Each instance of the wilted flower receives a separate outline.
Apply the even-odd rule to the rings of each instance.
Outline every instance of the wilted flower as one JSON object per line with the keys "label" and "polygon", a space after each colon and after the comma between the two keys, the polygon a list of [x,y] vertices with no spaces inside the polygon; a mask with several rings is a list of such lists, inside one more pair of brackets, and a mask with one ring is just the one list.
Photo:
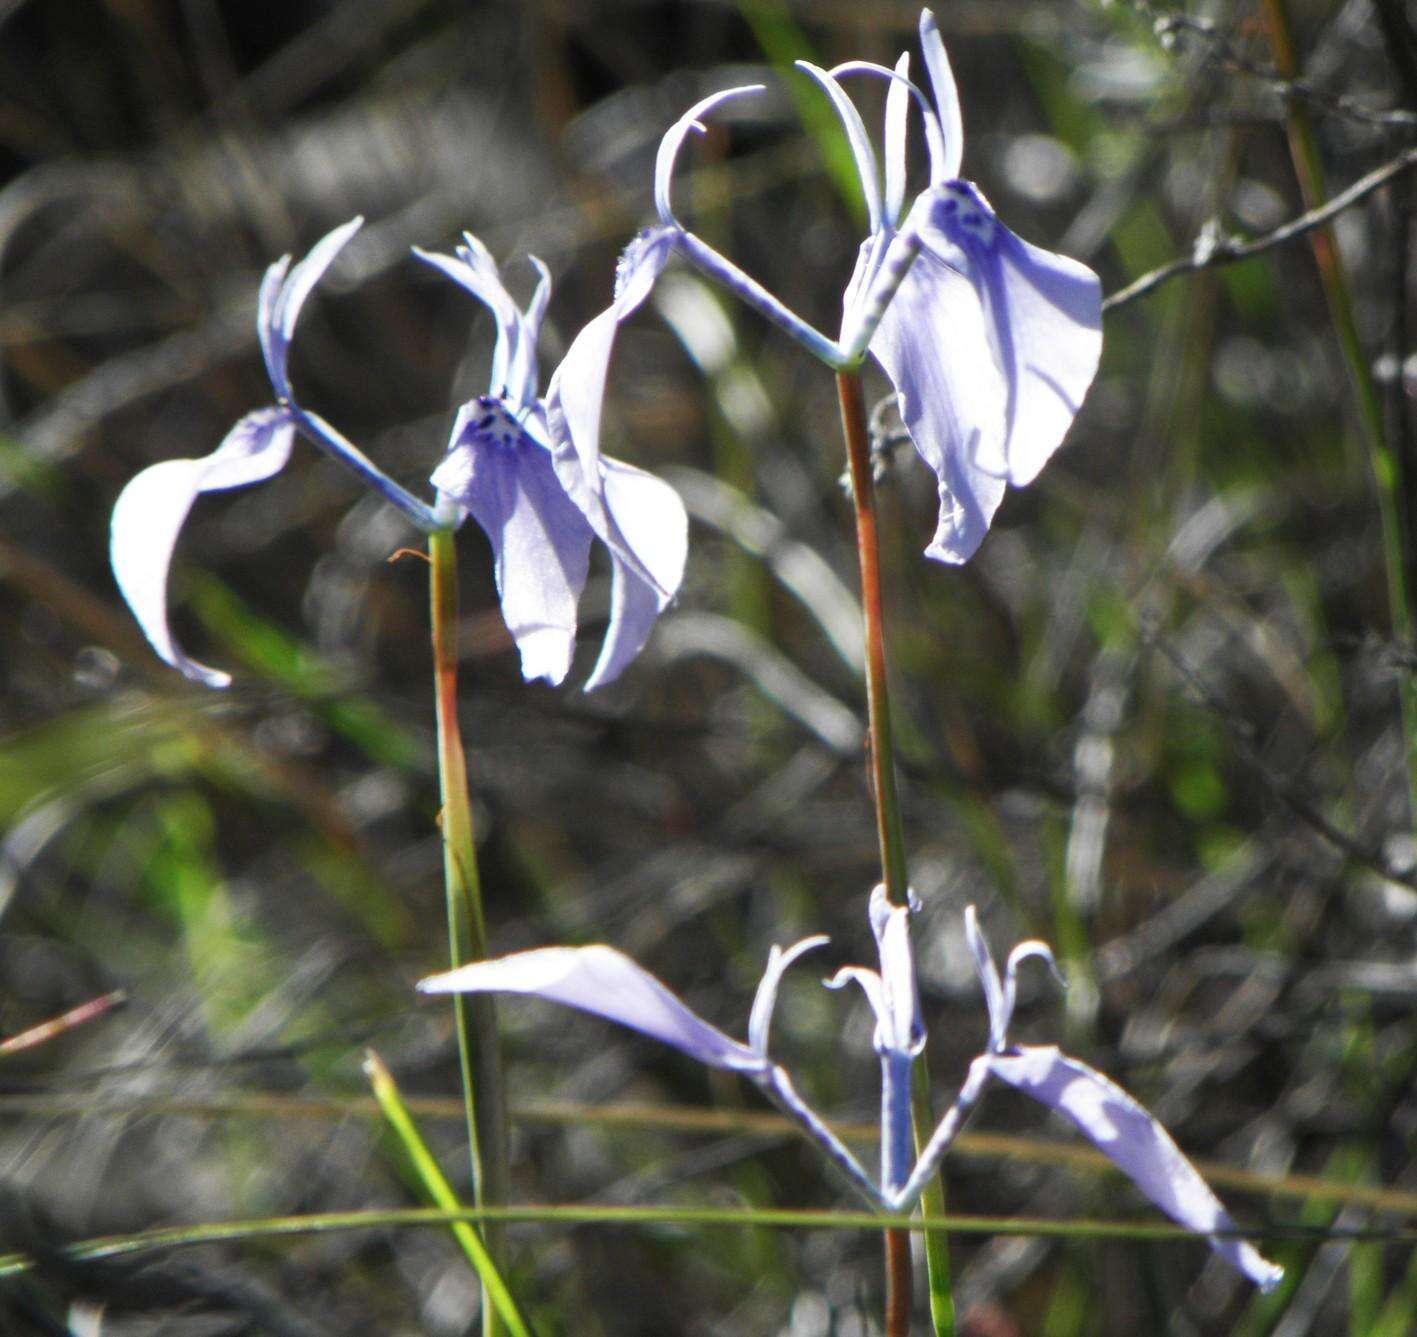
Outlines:
{"label": "wilted flower", "polygon": [[431,477],[436,488],[472,515],[491,541],[503,616],[519,647],[524,678],[561,682],[568,670],[575,637],[577,603],[586,580],[592,539],[599,538],[609,552],[612,569],[611,615],[603,648],[586,686],[588,690],[614,679],[642,648],[655,619],[679,589],[687,554],[687,514],[674,488],[648,473],[599,453],[599,431],[603,390],[617,325],[641,304],[664,261],[665,250],[651,241],[634,243],[620,262],[613,305],[590,322],[573,341],[543,400],[538,394],[537,336],[550,293],[550,276],[534,258],[541,280],[527,309],[520,309],[504,288],[492,256],[470,235],[454,256],[417,253],[488,305],[498,331],[489,392],[462,406],[446,456]]}
{"label": "wilted flower", "polygon": [[925,1045],[909,936],[909,917],[919,905],[891,906],[881,886],[871,896],[870,916],[881,968],[845,967],[828,984],[836,988],[854,980],[863,989],[876,1018],[874,1045],[882,1063],[882,1175],[875,1185],[852,1154],[796,1093],[786,1072],[768,1054],[769,1023],[782,973],[800,955],[828,940],[810,937],[784,951],[774,946],[752,1009],[747,1044],[736,1042],[698,1016],[654,977],[611,947],[545,948],[474,963],[420,981],[421,992],[509,992],[534,996],[589,1011],[662,1041],[708,1065],[743,1073],[795,1120],[872,1205],[891,1211],[907,1210],[915,1203],[993,1076],[1068,1117],[1162,1210],[1187,1228],[1207,1234],[1215,1251],[1266,1291],[1279,1283],[1283,1270],[1263,1259],[1250,1243],[1221,1235],[1236,1229],[1230,1217],[1160,1124],[1126,1093],[1099,1072],[1049,1046],[1012,1046],[1008,1040],[1018,964],[1034,955],[1056,969],[1050,948],[1038,941],[1024,942],[1011,952],[1001,979],[971,907],[966,910],[966,934],[986,1000],[991,1031],[986,1051],[971,1063],[965,1083],[910,1171],[910,1069]]}
{"label": "wilted flower", "polygon": [[458,415],[449,452],[433,479],[439,498],[430,507],[391,479],[330,424],[298,403],[287,371],[290,345],[302,306],[318,281],[363,222],[357,218],[327,234],[298,265],[286,256],[267,269],[258,300],[258,337],[277,403],[244,416],[209,457],[166,461],[144,470],[126,486],[113,507],[110,557],[120,589],[159,656],[193,680],[224,688],[231,678],[190,658],[175,644],[167,621],[167,577],[176,540],[194,501],[202,493],[245,486],[272,477],[286,465],[297,432],[348,466],[424,533],[457,524],[471,511],[492,541],[504,614],[518,644],[525,676],[560,682],[568,670],[576,623],[576,600],[585,581],[592,533],[610,549],[613,573],[611,617],[605,645],[587,687],[611,681],[641,649],[656,616],[678,588],[685,560],[688,521],[677,493],[650,475],[599,454],[599,419],[605,379],[617,325],[640,304],[663,260],[663,247],[633,246],[622,263],[613,306],[588,324],[571,346],[544,402],[538,399],[535,342],[551,287],[546,273],[525,312],[509,298],[485,249],[471,237],[455,258],[424,255],[489,305],[497,324],[491,393],[466,405]]}
{"label": "wilted flower", "polygon": [[[934,95],[933,103],[908,77],[908,55],[893,69],[856,61],[829,71],[798,62],[826,90],[844,126],[865,198],[870,229],[844,297],[841,333],[835,341],[819,333],[673,218],[668,189],[675,156],[689,130],[715,106],[759,87],[729,89],[697,104],[663,137],[656,174],[656,197],[663,224],[675,228],[674,247],[836,369],[854,368],[869,350],[892,381],[904,424],[918,452],[937,475],[940,500],[939,524],[926,554],[949,563],[964,562],[977,550],[1008,483],[1030,483],[1061,442],[1096,371],[1101,345],[1100,283],[1086,266],[1023,241],[1001,224],[977,187],[958,176],[963,150],[962,121],[953,77],[932,14],[924,10],[919,32]],[[864,71],[890,79],[886,110],[884,191],[873,150],[859,113],[836,79],[837,74]],[[907,114],[912,97],[920,110],[930,161],[930,182],[905,216]]]}

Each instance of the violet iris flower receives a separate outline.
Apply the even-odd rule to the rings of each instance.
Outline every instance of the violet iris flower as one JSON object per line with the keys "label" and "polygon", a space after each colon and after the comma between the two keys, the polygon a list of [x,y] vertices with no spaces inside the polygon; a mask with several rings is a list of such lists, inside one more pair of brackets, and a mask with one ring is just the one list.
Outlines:
{"label": "violet iris flower", "polygon": [[537,336],[550,293],[550,276],[534,257],[541,281],[525,311],[504,290],[494,259],[476,239],[468,235],[453,257],[417,251],[420,257],[459,283],[490,309],[498,330],[489,392],[465,404],[457,416],[448,451],[431,478],[437,490],[471,514],[491,540],[503,615],[518,645],[524,678],[562,682],[569,668],[575,635],[577,604],[587,576],[592,539],[598,538],[609,551],[612,575],[610,620],[602,651],[586,685],[588,691],[614,679],[643,647],[656,618],[678,590],[687,554],[687,515],[675,489],[652,475],[600,453],[599,436],[603,391],[617,326],[643,302],[668,253],[654,238],[635,240],[620,261],[613,304],[579,332],[553,376],[545,399],[538,396]]}
{"label": "violet iris flower", "polygon": [[[663,224],[674,229],[674,247],[838,371],[856,368],[869,350],[889,377],[911,442],[937,476],[940,504],[937,530],[925,554],[948,563],[966,562],[980,545],[1008,483],[1022,487],[1033,480],[1062,440],[1095,374],[1101,347],[1101,289],[1096,274],[1078,262],[1031,245],[1002,225],[976,185],[959,177],[964,142],[956,86],[932,15],[923,10],[919,34],[934,95],[933,101],[908,79],[909,57],[902,56],[895,69],[856,61],[829,71],[798,62],[827,92],[846,131],[865,199],[870,230],[845,293],[840,335],[834,341],[814,329],[673,218],[668,189],[675,157],[687,134],[713,107],[759,87],[732,88],[696,104],[666,135],[659,154],[655,192]],[[884,136],[884,184],[862,119],[835,76],[865,71],[889,79]],[[930,164],[930,182],[905,215],[907,119],[912,98],[921,114]]]}
{"label": "violet iris flower", "polygon": [[159,656],[190,678],[215,688],[229,686],[230,676],[191,659],[175,642],[168,624],[167,583],[173,550],[186,517],[199,494],[262,482],[285,467],[297,432],[345,464],[424,533],[456,526],[470,511],[492,540],[503,613],[520,650],[524,676],[559,683],[568,671],[576,623],[576,600],[585,581],[591,537],[600,537],[610,550],[613,574],[610,627],[587,688],[611,681],[641,649],[656,616],[678,588],[685,560],[688,520],[676,493],[658,479],[598,453],[601,401],[616,328],[642,301],[665,258],[663,245],[633,245],[621,263],[614,304],[576,338],[544,401],[537,399],[536,339],[551,286],[543,268],[537,292],[524,312],[509,297],[486,250],[470,236],[455,258],[424,255],[489,305],[498,324],[491,393],[465,406],[458,416],[449,450],[432,481],[439,492],[430,506],[393,481],[328,422],[299,404],[288,373],[289,349],[301,308],[320,279],[363,222],[358,217],[327,234],[297,265],[287,255],[267,269],[258,302],[258,338],[277,403],[244,416],[213,453],[201,459],[171,460],[151,466],[128,483],[115,503],[111,528],[111,560],[120,589]]}
{"label": "violet iris flower", "polygon": [[773,947],[752,1008],[745,1045],[703,1020],[665,986],[623,954],[605,945],[538,949],[471,964],[419,981],[424,993],[504,992],[528,995],[591,1012],[659,1040],[708,1065],[742,1073],[794,1120],[871,1206],[893,1212],[909,1210],[918,1199],[991,1079],[997,1078],[1064,1115],[1121,1169],[1153,1203],[1183,1226],[1208,1235],[1215,1252],[1265,1291],[1275,1287],[1284,1274],[1246,1242],[1233,1236],[1234,1222],[1161,1125],[1125,1092],[1098,1071],[1050,1046],[1014,1046],[1008,1040],[1019,963],[1039,956],[1057,972],[1051,950],[1038,940],[1021,943],[1011,951],[1001,978],[970,906],[964,928],[986,1000],[990,1030],[986,1051],[972,1062],[959,1093],[911,1168],[910,1086],[912,1065],[925,1046],[909,932],[909,919],[919,905],[892,906],[879,885],[871,895],[870,919],[878,950],[879,970],[848,966],[827,982],[830,988],[859,983],[876,1017],[873,1044],[882,1062],[881,1177],[875,1183],[822,1119],[799,1098],[786,1071],[769,1055],[769,1026],[782,974],[798,956],[828,941],[823,937],[807,938],[785,950]]}

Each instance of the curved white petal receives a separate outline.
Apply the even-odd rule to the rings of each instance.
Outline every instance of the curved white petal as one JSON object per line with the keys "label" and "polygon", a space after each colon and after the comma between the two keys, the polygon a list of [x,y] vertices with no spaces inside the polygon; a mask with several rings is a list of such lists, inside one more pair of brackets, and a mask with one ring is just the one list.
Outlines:
{"label": "curved white petal", "polygon": [[920,41],[934,93],[943,138],[943,152],[938,160],[932,159],[931,180],[936,184],[957,177],[962,163],[963,145],[962,117],[956,83],[932,12],[925,8],[921,13],[919,24]]}
{"label": "curved white petal", "polygon": [[507,992],[533,996],[590,1012],[655,1038],[708,1065],[755,1074],[768,1070],[768,1061],[706,1022],[655,978],[622,953],[602,944],[578,948],[550,947],[479,962],[421,980],[417,987],[424,993],[477,992]]}
{"label": "curved white petal", "polygon": [[112,513],[110,555],[118,586],[158,656],[189,678],[212,687],[229,686],[230,676],[193,660],[176,645],[167,622],[167,579],[175,543],[193,503],[200,493],[244,486],[267,479],[283,468],[290,455],[294,430],[284,409],[265,409],[242,418],[213,453],[204,458],[165,461],[142,471],[120,493]]}
{"label": "curved white petal", "polygon": [[1210,1242],[1217,1253],[1265,1291],[1273,1289],[1283,1277],[1283,1269],[1265,1260],[1249,1242],[1235,1238],[1220,1238],[1214,1233],[1235,1229],[1232,1218],[1159,1122],[1125,1091],[1096,1070],[1048,1045],[988,1056],[991,1073],[1065,1116],[1127,1175],[1156,1206],[1184,1227],[1212,1236]]}
{"label": "curved white petal", "polygon": [[901,417],[919,454],[936,474],[940,504],[937,528],[925,554],[954,565],[968,560],[980,546],[1005,490],[1004,480],[978,467],[978,455],[989,453],[1004,428],[1005,386],[989,349],[979,297],[969,280],[930,251],[921,251],[887,307],[869,347],[896,389]]}
{"label": "curved white petal", "polygon": [[755,995],[748,1026],[748,1046],[760,1055],[767,1056],[771,1022],[781,978],[785,972],[800,956],[827,943],[830,938],[826,935],[812,935],[784,949],[774,944],[770,949],[768,963]]}
{"label": "curved white petal", "polygon": [[986,939],[979,925],[975,906],[968,905],[964,917],[966,939],[985,999],[990,1025],[990,1050],[1000,1050],[1007,1045],[1007,1032],[1012,1012],[1012,995],[1006,994]]}
{"label": "curved white petal", "polygon": [[830,989],[840,989],[853,982],[861,988],[871,1008],[876,1021],[872,1044],[878,1053],[884,1053],[890,1048],[889,1041],[891,1025],[890,1013],[887,1006],[881,977],[877,972],[864,967],[848,966],[842,968],[831,978],[823,982]]}
{"label": "curved white petal", "polygon": [[[493,316],[496,334],[489,384],[492,394],[510,398],[519,410],[535,400],[536,372],[534,350],[526,336],[522,313],[502,283],[497,267],[484,246],[470,234],[465,234],[464,245],[459,247],[457,256],[450,256],[414,247],[414,255],[458,284],[484,304]],[[530,373],[530,400],[527,395],[528,369]]]}
{"label": "curved white petal", "polygon": [[882,198],[875,155],[860,115],[854,104],[836,79],[825,70],[807,61],[797,60],[795,65],[810,75],[824,90],[831,100],[845,131],[856,165],[868,212],[869,230],[873,235],[882,229]]}
{"label": "curved white petal", "polygon": [[885,113],[884,156],[885,189],[884,196],[884,214],[887,225],[894,227],[899,220],[905,196],[907,173],[907,138],[909,103],[909,53],[902,53],[895,67],[887,93]]}
{"label": "curved white petal", "polygon": [[554,444],[556,466],[563,485],[599,533],[603,527],[601,494],[600,429],[605,383],[619,323],[641,305],[669,258],[672,228],[654,228],[640,234],[627,246],[618,263],[613,304],[593,318],[577,335],[551,379],[545,402],[547,425]]}
{"label": "curved white petal", "polygon": [[287,270],[288,259],[277,263],[268,270],[266,283],[271,284],[271,274],[280,273],[280,280],[268,294],[263,287],[260,313],[262,318],[261,339],[269,373],[279,395],[290,397],[287,362],[289,348],[300,312],[309,295],[341,250],[362,226],[363,218],[357,216],[327,234],[314,245],[304,259]]}
{"label": "curved white petal", "polygon": [[664,135],[657,152],[654,185],[654,200],[658,214],[663,224],[677,227],[671,204],[671,187],[676,158],[685,138],[691,130],[704,131],[700,119],[718,106],[734,97],[764,91],[764,85],[752,84],[722,90],[698,101],[675,122]]}
{"label": "curved white petal", "polygon": [[[868,73],[890,81],[893,90],[898,89],[913,99],[921,115],[928,153],[931,164],[931,181],[935,181],[935,167],[944,162],[944,148],[941,127],[933,104],[916,83],[908,78],[908,53],[903,53],[894,69],[872,61],[858,60],[846,61],[831,68],[830,73],[835,77],[851,73]],[[897,131],[891,129],[891,111],[888,102],[886,139],[887,151],[887,176],[889,180],[892,151],[890,147],[893,132],[905,135],[904,117]],[[887,212],[886,224],[894,226],[899,213],[893,216]]]}
{"label": "curved white petal", "polygon": [[1067,982],[1058,966],[1055,955],[1050,947],[1040,940],[1032,939],[1017,944],[1009,953],[1004,970],[1004,991],[1005,1015],[1011,1018],[1016,1006],[1018,966],[1024,961],[1031,958],[1041,959],[1045,962],[1054,978],[1062,988],[1067,989]]}
{"label": "curved white petal", "polygon": [[688,529],[687,513],[676,491],[667,483],[646,472],[605,456],[600,460],[604,529],[596,531],[610,549],[612,561],[612,596],[610,621],[600,655],[585,688],[593,690],[615,679],[642,649],[657,617],[679,589],[687,557]]}

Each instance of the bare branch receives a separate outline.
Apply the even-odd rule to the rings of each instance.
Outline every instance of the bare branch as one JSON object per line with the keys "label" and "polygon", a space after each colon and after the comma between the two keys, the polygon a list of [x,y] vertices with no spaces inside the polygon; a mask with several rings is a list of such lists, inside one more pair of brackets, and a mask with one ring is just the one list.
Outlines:
{"label": "bare branch", "polygon": [[1417,165],[1417,148],[1411,148],[1369,173],[1321,206],[1297,217],[1269,232],[1250,240],[1221,237],[1217,240],[1203,233],[1191,256],[1182,257],[1142,276],[1121,290],[1105,298],[1101,306],[1105,313],[1145,296],[1163,283],[1179,275],[1217,267],[1250,258],[1312,232],[1375,192],[1399,175]]}

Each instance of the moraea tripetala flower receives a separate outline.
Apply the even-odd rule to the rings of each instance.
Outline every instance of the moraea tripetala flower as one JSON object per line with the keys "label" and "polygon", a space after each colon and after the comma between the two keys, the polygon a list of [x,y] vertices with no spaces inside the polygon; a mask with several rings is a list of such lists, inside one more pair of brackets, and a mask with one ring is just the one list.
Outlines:
{"label": "moraea tripetala flower", "polygon": [[590,690],[614,679],[642,648],[655,620],[679,588],[687,553],[687,514],[675,490],[652,475],[600,453],[599,438],[603,390],[617,326],[642,303],[667,255],[662,246],[632,245],[620,262],[613,305],[590,322],[572,342],[543,399],[538,394],[537,336],[550,292],[550,276],[534,258],[541,280],[526,310],[519,308],[502,285],[494,260],[471,235],[453,256],[417,253],[486,304],[498,328],[489,392],[462,406],[447,453],[432,477],[433,485],[472,515],[491,541],[503,614],[520,650],[524,678],[560,683],[568,671],[574,642],[578,601],[587,576],[592,539],[599,539],[609,552],[612,572],[611,617],[602,650],[586,686]]}
{"label": "moraea tripetala flower", "polygon": [[641,303],[663,260],[662,248],[634,246],[621,263],[614,304],[582,330],[554,378],[546,401],[537,398],[536,339],[551,288],[546,270],[526,311],[509,297],[486,250],[470,236],[456,257],[422,256],[471,290],[491,308],[497,327],[491,393],[465,406],[458,416],[448,453],[432,480],[438,495],[430,506],[392,480],[329,423],[300,404],[289,379],[288,358],[296,321],[312,290],[362,223],[357,218],[327,234],[297,265],[283,257],[266,272],[258,302],[258,338],[277,403],[244,416],[213,453],[204,458],[166,461],[144,470],[125,487],[114,506],[110,557],[121,590],[159,656],[190,678],[216,688],[229,685],[230,676],[191,659],[175,642],[168,624],[166,579],[181,527],[199,494],[262,482],[285,467],[297,432],[345,464],[424,532],[457,525],[470,511],[492,540],[503,612],[520,651],[524,676],[559,683],[568,671],[576,626],[576,603],[586,578],[592,535],[610,549],[613,572],[611,626],[587,688],[611,681],[640,650],[658,613],[678,589],[686,555],[687,519],[676,493],[660,480],[599,453],[600,409],[616,328]]}
{"label": "moraea tripetala flower", "polygon": [[591,1012],[669,1044],[702,1063],[743,1073],[800,1126],[869,1203],[889,1211],[908,1210],[916,1201],[993,1077],[1066,1116],[1162,1210],[1183,1226],[1208,1235],[1215,1252],[1265,1291],[1277,1285],[1283,1273],[1246,1242],[1230,1236],[1235,1223],[1159,1123],[1125,1092],[1098,1071],[1050,1046],[1014,1046],[1008,1040],[1019,963],[1039,956],[1057,972],[1050,948],[1038,941],[1023,942],[1011,951],[1001,978],[970,906],[965,913],[966,935],[985,996],[990,1028],[987,1050],[971,1064],[960,1092],[911,1168],[910,1084],[912,1064],[925,1045],[909,933],[910,916],[919,905],[892,906],[879,886],[870,899],[870,918],[879,956],[879,970],[847,966],[828,982],[830,988],[857,982],[877,1018],[873,1042],[882,1064],[881,1177],[876,1184],[820,1117],[800,1100],[786,1071],[768,1053],[770,1019],[783,972],[798,956],[828,941],[823,937],[808,938],[785,950],[773,947],[752,1008],[746,1044],[732,1039],[707,1022],[628,957],[610,947],[543,948],[464,966],[419,982],[422,993],[505,992],[534,996]]}
{"label": "moraea tripetala flower", "polygon": [[[924,10],[919,31],[934,100],[908,79],[908,55],[893,69],[854,61],[830,71],[799,62],[829,95],[847,133],[866,203],[870,229],[844,296],[841,332],[835,341],[817,331],[675,219],[668,193],[675,158],[687,134],[716,106],[760,87],[728,89],[696,104],[663,137],[656,174],[656,197],[662,221],[678,250],[834,368],[854,369],[869,350],[889,377],[911,442],[937,476],[940,504],[937,528],[926,555],[954,564],[969,560],[982,541],[1007,485],[1031,483],[1063,438],[1096,372],[1101,346],[1101,293],[1098,278],[1086,265],[1031,245],[1002,225],[977,187],[958,176],[964,142],[955,82],[932,14]],[[884,136],[884,184],[862,119],[836,76],[861,71],[889,79]],[[907,120],[912,99],[920,112],[930,163],[930,183],[905,213]]]}

